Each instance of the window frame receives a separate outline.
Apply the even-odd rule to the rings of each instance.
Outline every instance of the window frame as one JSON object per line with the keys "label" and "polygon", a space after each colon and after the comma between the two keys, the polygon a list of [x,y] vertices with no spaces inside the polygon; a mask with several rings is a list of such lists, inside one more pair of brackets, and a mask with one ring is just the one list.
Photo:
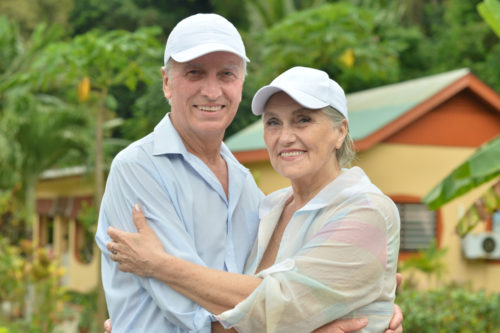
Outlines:
{"label": "window frame", "polygon": [[[416,196],[402,195],[390,195],[391,199],[393,200],[395,204],[423,204],[421,198]],[[438,209],[434,212],[436,213],[435,235],[437,243],[438,248],[441,248],[442,234],[442,222],[441,211],[442,210]],[[409,251],[410,250],[404,250],[400,249],[399,256],[399,260],[404,260],[411,257],[418,255],[418,251],[413,250]]]}

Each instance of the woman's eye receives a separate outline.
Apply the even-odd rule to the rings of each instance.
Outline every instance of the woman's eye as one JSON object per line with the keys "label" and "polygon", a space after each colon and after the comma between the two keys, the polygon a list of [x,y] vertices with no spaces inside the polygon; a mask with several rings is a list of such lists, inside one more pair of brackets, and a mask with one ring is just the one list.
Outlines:
{"label": "woman's eye", "polygon": [[274,119],[270,119],[266,121],[266,126],[274,126],[278,125],[278,122]]}
{"label": "woman's eye", "polygon": [[306,123],[311,121],[311,118],[307,117],[300,117],[298,121],[300,122],[298,123]]}

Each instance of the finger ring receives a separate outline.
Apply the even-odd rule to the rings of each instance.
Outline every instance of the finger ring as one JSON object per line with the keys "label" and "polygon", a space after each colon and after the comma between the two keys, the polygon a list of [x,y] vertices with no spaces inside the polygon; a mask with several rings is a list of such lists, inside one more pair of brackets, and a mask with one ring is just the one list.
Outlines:
{"label": "finger ring", "polygon": [[111,253],[115,255],[117,254],[117,252],[114,248],[113,246],[111,249]]}

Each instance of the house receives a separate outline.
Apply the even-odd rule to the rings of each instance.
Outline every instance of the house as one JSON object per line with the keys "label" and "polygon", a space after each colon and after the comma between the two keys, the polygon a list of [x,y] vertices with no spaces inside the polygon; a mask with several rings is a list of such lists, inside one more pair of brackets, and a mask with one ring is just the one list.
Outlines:
{"label": "house", "polygon": [[[401,217],[401,242],[400,261],[416,254],[416,250],[425,249],[433,240],[437,240],[438,246],[447,249],[445,258],[446,268],[445,279],[472,284],[476,288],[483,288],[489,291],[500,291],[500,254],[497,260],[467,259],[462,252],[463,241],[454,230],[458,221],[474,202],[498,180],[493,180],[435,211],[431,211],[420,201],[437,184],[476,150],[479,146],[500,134],[500,95],[482,82],[466,68],[453,71],[348,94],[349,125],[358,153],[354,165],[360,166],[377,186],[397,203]],[[267,193],[288,185],[288,180],[277,174],[270,165],[263,138],[263,127],[260,120],[227,139],[226,143],[238,159],[250,169],[263,191]],[[484,221],[473,232],[491,231],[492,221]],[[494,233],[500,251],[500,229]]]}
{"label": "house", "polygon": [[86,175],[85,167],[74,167],[65,169],[49,170],[42,174],[37,184],[36,191],[37,202],[36,206],[37,214],[36,221],[33,226],[33,242],[52,251],[53,255],[60,260],[61,265],[65,268],[66,274],[62,282],[68,289],[80,292],[89,292],[97,286],[100,268],[99,261],[100,252],[95,244],[94,237],[95,232],[88,232],[85,228],[81,217],[86,211],[85,207],[90,207],[93,201],[94,187],[92,179]]}
{"label": "house", "polygon": [[[480,146],[500,133],[500,96],[466,68],[453,71],[349,94],[348,101],[351,133],[358,151],[357,158],[354,164],[362,167],[374,183],[397,203],[401,216],[401,249],[400,260],[404,260],[420,249],[425,249],[433,240],[437,240],[439,246],[447,249],[445,260],[447,268],[445,279],[471,283],[473,287],[500,292],[500,260],[468,259],[463,255],[461,239],[455,231],[457,222],[469,209],[479,197],[499,179],[493,180],[443,206],[438,211],[431,211],[420,201],[427,193]],[[98,283],[98,251],[92,242],[93,256],[83,260],[82,255],[89,246],[85,239],[85,231],[80,222],[82,207],[91,202],[93,193],[92,182],[86,178],[84,169],[75,168],[64,170],[48,171],[42,176],[37,186],[37,203],[38,221],[34,229],[34,238],[42,244],[51,246],[61,258],[68,271],[66,283],[69,288],[81,291],[88,291]],[[288,180],[280,176],[271,167],[263,139],[263,124],[258,121],[227,139],[226,143],[238,159],[251,170],[262,190],[267,193],[289,185]],[[493,223],[486,221],[473,230],[480,233],[492,228]]]}

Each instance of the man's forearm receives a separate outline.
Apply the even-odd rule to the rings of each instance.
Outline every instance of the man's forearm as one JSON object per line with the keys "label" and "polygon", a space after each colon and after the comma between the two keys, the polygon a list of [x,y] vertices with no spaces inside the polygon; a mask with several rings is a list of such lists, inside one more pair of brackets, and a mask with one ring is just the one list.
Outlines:
{"label": "man's forearm", "polygon": [[219,314],[233,308],[239,303],[250,295],[258,286],[262,280],[252,276],[220,271],[199,265],[166,254],[154,264],[155,268],[153,277],[169,285],[175,290],[199,304],[212,313]]}

